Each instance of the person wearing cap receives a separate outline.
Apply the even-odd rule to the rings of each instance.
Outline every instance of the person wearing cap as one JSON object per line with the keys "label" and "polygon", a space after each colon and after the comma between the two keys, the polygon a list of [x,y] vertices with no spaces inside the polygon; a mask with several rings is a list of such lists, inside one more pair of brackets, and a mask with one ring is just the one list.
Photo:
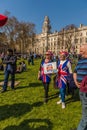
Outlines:
{"label": "person wearing cap", "polygon": [[15,79],[16,65],[17,57],[13,55],[13,50],[12,49],[8,49],[7,51],[7,55],[5,56],[3,60],[3,64],[6,64],[5,70],[4,74],[5,72],[4,80],[4,84],[2,89],[1,92],[6,92],[7,91],[7,87],[9,75],[11,75],[11,89],[14,90]]}
{"label": "person wearing cap", "polygon": [[51,61],[50,57],[50,53],[47,51],[45,54],[45,59],[42,60],[40,66],[38,74],[38,80],[39,78],[42,82],[44,87],[44,94],[45,92],[44,97],[44,103],[47,103],[48,99],[49,83],[50,84],[51,79],[51,75],[49,74],[44,74],[44,64],[50,63]]}
{"label": "person wearing cap", "polygon": [[57,81],[57,85],[60,91],[60,95],[61,97],[60,101],[57,102],[57,104],[61,104],[62,102],[62,109],[66,108],[65,107],[65,98],[66,90],[67,82],[67,78],[70,72],[71,74],[72,72],[71,65],[70,61],[66,59],[66,53],[67,55],[66,51],[62,51],[61,53],[60,51],[60,58],[58,62],[58,66],[57,64],[58,68],[58,74]]}

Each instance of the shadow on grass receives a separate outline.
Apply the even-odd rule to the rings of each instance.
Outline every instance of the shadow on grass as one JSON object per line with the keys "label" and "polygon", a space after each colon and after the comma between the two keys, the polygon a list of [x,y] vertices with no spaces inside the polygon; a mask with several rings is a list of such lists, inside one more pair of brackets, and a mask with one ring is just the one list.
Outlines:
{"label": "shadow on grass", "polygon": [[32,107],[39,107],[44,104],[43,103],[43,102],[36,102],[32,104]]}
{"label": "shadow on grass", "polygon": [[55,99],[53,98],[58,98],[58,94],[59,92],[56,93],[51,95],[50,94],[48,100]]}
{"label": "shadow on grass", "polygon": [[45,119],[27,119],[29,120],[25,120],[18,126],[13,125],[15,126],[9,126],[2,130],[52,130],[53,126],[51,122],[49,121],[51,120]]}
{"label": "shadow on grass", "polygon": [[80,100],[80,98],[78,97],[74,98],[76,97],[72,97],[66,100],[66,104],[70,103],[71,102],[81,101]]}
{"label": "shadow on grass", "polygon": [[42,83],[35,82],[37,83],[29,83],[29,87],[37,87],[42,86]]}
{"label": "shadow on grass", "polygon": [[28,88],[30,86],[19,86],[15,87],[16,91],[18,89]]}
{"label": "shadow on grass", "polygon": [[1,81],[0,79],[0,82],[3,82],[3,78]]}
{"label": "shadow on grass", "polygon": [[29,85],[27,86],[18,86],[14,89],[20,89],[33,87],[38,87],[42,86],[42,83],[29,83]]}
{"label": "shadow on grass", "polygon": [[26,78],[22,77],[24,78],[20,77],[16,77],[16,80],[20,80],[18,81],[23,80]]}
{"label": "shadow on grass", "polygon": [[69,102],[73,102],[80,101],[79,95],[79,91],[80,90],[76,89],[74,95],[73,94],[71,98],[70,96],[70,98],[66,100],[66,104],[71,103]]}
{"label": "shadow on grass", "polygon": [[18,117],[29,112],[34,108],[32,107],[38,107],[42,105],[42,102],[38,102],[31,104],[32,105],[25,103],[21,103],[17,104],[9,105],[0,106],[0,121],[3,120],[8,119],[10,117]]}
{"label": "shadow on grass", "polygon": [[0,75],[4,75],[4,71],[2,71],[1,70]]}

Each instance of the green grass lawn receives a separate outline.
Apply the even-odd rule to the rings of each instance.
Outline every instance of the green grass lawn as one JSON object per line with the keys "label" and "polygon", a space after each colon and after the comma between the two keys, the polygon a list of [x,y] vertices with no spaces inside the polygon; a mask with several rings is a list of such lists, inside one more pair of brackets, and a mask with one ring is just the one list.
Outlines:
{"label": "green grass lawn", "polygon": [[[69,130],[72,128],[73,128],[77,127],[81,117],[81,104],[78,98],[78,90],[75,91],[75,95],[73,100],[69,94],[67,98],[66,99],[66,108],[64,109],[61,108],[61,105],[57,105],[56,102],[59,100],[58,95],[58,89],[54,89],[51,81],[49,92],[49,100],[47,104],[43,104],[44,90],[41,81],[38,81],[37,78],[38,69],[39,69],[40,60],[36,60],[34,66],[30,65],[28,68],[27,72],[24,72],[20,74],[16,74],[16,81],[20,81],[20,84],[17,86],[15,91],[12,91],[9,86],[8,89],[9,90],[5,93],[0,93],[0,130]],[[2,81],[4,77],[2,72],[0,72],[0,81]]]}

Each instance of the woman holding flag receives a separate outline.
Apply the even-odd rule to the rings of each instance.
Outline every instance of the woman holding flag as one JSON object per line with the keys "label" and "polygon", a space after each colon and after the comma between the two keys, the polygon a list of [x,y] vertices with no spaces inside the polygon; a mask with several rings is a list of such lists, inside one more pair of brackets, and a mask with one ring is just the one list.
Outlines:
{"label": "woman holding flag", "polygon": [[58,71],[57,84],[58,88],[60,89],[60,93],[61,97],[60,101],[57,102],[57,104],[61,104],[62,102],[62,109],[66,108],[65,107],[65,98],[66,90],[67,82],[67,78],[70,72],[71,74],[72,72],[71,65],[70,61],[66,59],[67,55],[67,52],[65,51],[61,51],[60,54],[60,58],[58,62]]}

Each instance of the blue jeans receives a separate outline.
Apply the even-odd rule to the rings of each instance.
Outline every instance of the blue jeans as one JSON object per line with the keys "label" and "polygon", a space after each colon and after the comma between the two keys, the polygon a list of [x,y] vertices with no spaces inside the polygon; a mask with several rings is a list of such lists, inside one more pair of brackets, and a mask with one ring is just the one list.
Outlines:
{"label": "blue jeans", "polygon": [[6,70],[5,73],[4,81],[3,90],[7,90],[7,87],[9,75],[11,75],[11,88],[14,89],[15,76],[15,75],[14,71],[12,74],[11,72]]}
{"label": "blue jeans", "polygon": [[62,102],[65,102],[65,100],[66,88],[60,88],[60,93]]}
{"label": "blue jeans", "polygon": [[82,118],[78,126],[77,130],[87,130],[87,93],[81,92],[79,92],[80,98],[82,105]]}

